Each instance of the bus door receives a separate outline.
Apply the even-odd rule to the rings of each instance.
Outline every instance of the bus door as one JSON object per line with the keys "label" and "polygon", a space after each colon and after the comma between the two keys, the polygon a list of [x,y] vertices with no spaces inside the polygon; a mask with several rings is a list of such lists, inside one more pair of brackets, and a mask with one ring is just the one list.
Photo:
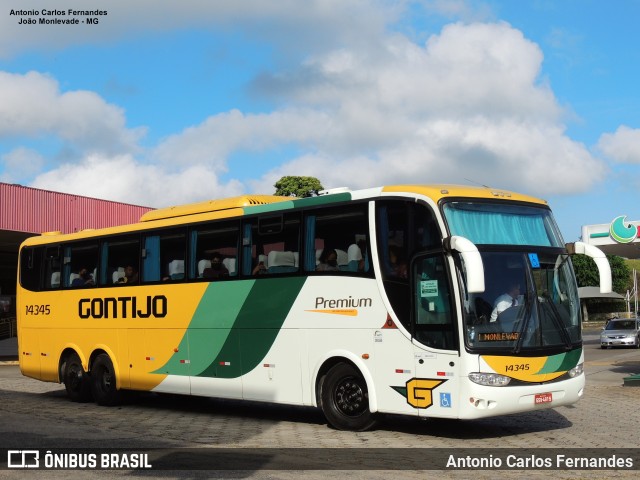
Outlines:
{"label": "bus door", "polygon": [[459,347],[455,305],[452,294],[451,277],[445,257],[442,251],[418,256],[411,262],[412,296],[413,311],[412,316],[412,331],[415,366],[415,376],[407,385],[407,398],[419,411],[419,416],[430,417],[457,417],[459,409],[460,364]]}
{"label": "bus door", "polygon": [[373,333],[375,374],[376,394],[379,409],[389,413],[418,416],[418,409],[407,399],[407,385],[414,377],[414,356],[413,347],[404,332],[396,326],[390,314],[385,323]]}

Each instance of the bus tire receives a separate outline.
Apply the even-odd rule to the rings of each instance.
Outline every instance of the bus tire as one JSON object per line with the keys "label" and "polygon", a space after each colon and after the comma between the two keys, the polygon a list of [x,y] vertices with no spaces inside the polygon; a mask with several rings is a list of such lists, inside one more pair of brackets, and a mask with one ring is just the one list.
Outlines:
{"label": "bus tire", "polygon": [[73,352],[66,356],[61,368],[64,385],[69,399],[75,402],[86,402],[91,401],[92,397],[91,390],[91,379],[87,372],[84,371],[81,361],[77,353]]}
{"label": "bus tire", "polygon": [[321,408],[329,424],[337,430],[364,431],[370,429],[375,423],[375,418],[369,409],[368,394],[366,382],[358,369],[349,364],[339,363],[331,368],[323,378],[320,387]]}
{"label": "bus tire", "polygon": [[116,387],[116,377],[113,365],[108,355],[103,353],[98,355],[94,361],[91,370],[91,386],[94,399],[98,405],[107,406],[113,406],[119,404],[121,400],[121,392]]}

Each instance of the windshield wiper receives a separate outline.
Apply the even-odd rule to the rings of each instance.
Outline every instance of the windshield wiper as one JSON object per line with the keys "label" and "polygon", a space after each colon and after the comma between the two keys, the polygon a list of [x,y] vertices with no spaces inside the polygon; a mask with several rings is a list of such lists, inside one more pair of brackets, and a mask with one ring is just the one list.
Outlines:
{"label": "windshield wiper", "polygon": [[524,316],[522,323],[520,326],[518,339],[515,344],[513,350],[514,354],[519,354],[521,350],[525,335],[530,322],[532,321],[532,311],[536,295],[533,285],[535,285],[530,271],[528,271],[526,286],[526,290]]}
{"label": "windshield wiper", "polygon": [[546,291],[542,293],[542,298],[546,300],[544,303],[548,307],[552,314],[550,315],[552,320],[561,333],[560,333],[565,345],[566,350],[571,350],[572,346],[571,340],[564,324],[562,321],[562,317],[555,304],[548,293]]}
{"label": "windshield wiper", "polygon": [[519,354],[522,348],[522,344],[524,340],[526,330],[531,319],[532,302],[528,301],[525,302],[524,317],[522,323],[518,332],[519,334],[518,338],[514,346],[513,351],[514,354]]}

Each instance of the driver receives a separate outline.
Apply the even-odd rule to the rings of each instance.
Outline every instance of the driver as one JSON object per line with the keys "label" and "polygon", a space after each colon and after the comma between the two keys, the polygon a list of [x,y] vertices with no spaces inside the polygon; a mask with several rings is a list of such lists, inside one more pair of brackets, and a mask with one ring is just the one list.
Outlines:
{"label": "driver", "polygon": [[520,304],[519,300],[520,292],[520,284],[516,282],[509,283],[508,291],[497,297],[494,303],[494,307],[490,317],[490,322],[496,322],[498,315],[507,309],[514,306],[518,306]]}

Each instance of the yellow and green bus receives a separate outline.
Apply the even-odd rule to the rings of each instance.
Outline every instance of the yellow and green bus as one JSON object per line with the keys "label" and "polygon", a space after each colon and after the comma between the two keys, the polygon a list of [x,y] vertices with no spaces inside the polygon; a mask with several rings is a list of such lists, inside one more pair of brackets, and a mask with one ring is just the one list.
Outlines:
{"label": "yellow and green bus", "polygon": [[250,195],[150,211],[135,224],[68,234],[50,232],[25,240],[20,249],[17,298],[20,369],[25,376],[64,384],[70,400],[114,406],[127,389],[320,407],[334,429],[364,430],[372,427],[379,413],[448,418],[473,419],[570,404],[580,400],[585,385],[580,305],[570,254],[583,253],[593,257],[601,272],[601,289],[611,289],[611,275],[606,258],[598,249],[579,242],[565,245],[547,204],[542,200],[506,191],[449,185],[414,186],[406,185],[357,190],[337,189],[309,198]]}

